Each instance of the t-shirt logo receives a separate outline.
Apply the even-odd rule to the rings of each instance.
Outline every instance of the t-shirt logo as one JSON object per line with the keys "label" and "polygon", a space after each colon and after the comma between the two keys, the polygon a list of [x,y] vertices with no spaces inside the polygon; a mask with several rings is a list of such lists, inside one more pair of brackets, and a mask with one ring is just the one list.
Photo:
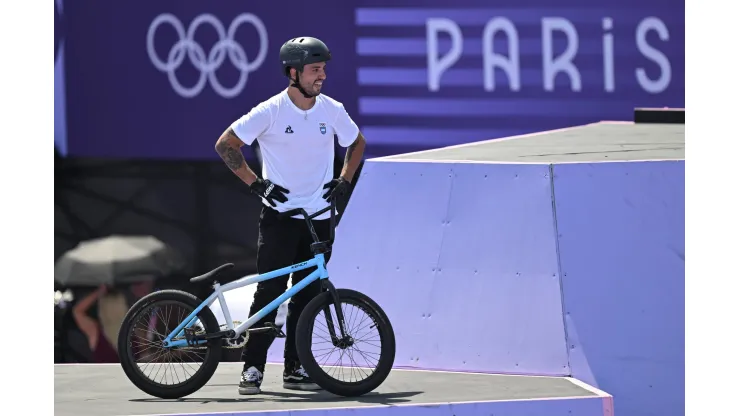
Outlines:
{"label": "t-shirt logo", "polygon": [[288,126],[285,130],[285,133],[290,134],[294,133],[293,132],[293,131],[291,127],[292,126]]}
{"label": "t-shirt logo", "polygon": [[326,132],[326,123],[319,123],[320,127],[320,130],[322,134],[325,134]]}

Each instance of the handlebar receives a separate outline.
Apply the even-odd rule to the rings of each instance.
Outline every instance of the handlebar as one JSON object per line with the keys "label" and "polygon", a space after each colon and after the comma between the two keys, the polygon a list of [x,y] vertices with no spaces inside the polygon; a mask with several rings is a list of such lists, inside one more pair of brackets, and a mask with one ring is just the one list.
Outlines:
{"label": "handlebar", "polygon": [[280,219],[287,217],[292,217],[293,215],[300,214],[303,216],[315,242],[319,242],[319,240],[312,224],[310,221],[315,218],[328,211],[330,211],[330,235],[329,242],[332,243],[334,239],[334,230],[336,223],[335,224],[336,198],[330,198],[330,205],[327,207],[320,210],[313,214],[308,215],[304,208],[297,208],[278,213],[277,217]]}
{"label": "handlebar", "polygon": [[308,215],[304,208],[297,208],[293,209],[283,212],[278,213],[278,218],[292,217],[293,215],[300,214],[307,220],[309,220],[319,216],[320,215],[333,208],[335,205],[334,198],[329,206],[311,215]]}

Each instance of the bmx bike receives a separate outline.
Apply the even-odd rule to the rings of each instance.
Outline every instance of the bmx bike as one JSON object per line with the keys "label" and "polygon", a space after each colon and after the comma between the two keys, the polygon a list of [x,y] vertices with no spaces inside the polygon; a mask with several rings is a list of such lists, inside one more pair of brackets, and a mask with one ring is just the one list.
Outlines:
{"label": "bmx bike", "polygon": [[[253,328],[255,324],[287,300],[316,280],[321,280],[321,290],[305,307],[296,324],[295,341],[297,354],[303,367],[315,383],[327,391],[342,396],[361,396],[377,388],[389,375],[395,359],[395,335],[390,321],[380,306],[367,295],[350,289],[336,288],[329,280],[324,254],[330,251],[334,238],[336,201],[332,198],[330,206],[310,215],[302,208],[279,213],[282,218],[302,213],[313,239],[311,246],[313,258],[306,261],[255,276],[247,276],[223,285],[216,281],[217,276],[234,265],[229,262],[199,276],[190,279],[191,283],[213,280],[213,292],[204,301],[183,290],[159,290],[139,299],[125,315],[118,335],[118,349],[121,366],[129,379],[137,388],[150,395],[166,399],[176,399],[195,393],[208,382],[215,372],[221,360],[222,348],[242,348],[246,343],[250,333],[269,333],[277,337],[285,338],[281,328],[270,322],[263,327]],[[242,287],[289,274],[315,266],[314,271],[243,322],[233,321],[223,293]],[[331,209],[329,241],[319,241],[311,220]],[[362,367],[350,371],[350,381],[339,380],[334,375],[347,373],[341,365],[345,357],[353,364],[362,363]],[[215,300],[219,301],[226,323],[220,326],[211,308]],[[356,352],[356,347],[361,344],[377,347],[378,352]],[[183,365],[182,377],[177,371],[168,372],[174,361]],[[312,342],[316,339],[324,343],[318,350],[312,349]],[[152,380],[144,373],[148,367],[155,376]],[[147,359],[142,368],[137,365],[137,358]],[[378,331],[378,339],[370,339],[372,329]],[[358,321],[358,314],[364,312],[368,317]],[[149,335],[143,337],[140,332],[153,329]],[[325,335],[314,335],[316,329],[323,330]],[[198,370],[190,371],[198,362],[202,364]],[[339,353],[339,360],[329,355],[335,352]],[[347,307],[355,307],[358,311],[346,311]],[[185,310],[175,315],[174,308]]]}

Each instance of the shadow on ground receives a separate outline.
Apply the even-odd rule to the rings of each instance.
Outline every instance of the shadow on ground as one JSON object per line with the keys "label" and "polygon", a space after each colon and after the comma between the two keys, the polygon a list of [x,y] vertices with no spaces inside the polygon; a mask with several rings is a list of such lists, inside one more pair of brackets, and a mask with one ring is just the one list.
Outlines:
{"label": "shadow on ground", "polygon": [[372,392],[360,397],[345,397],[337,396],[327,392],[302,392],[298,393],[284,392],[272,392],[263,390],[261,394],[253,396],[245,396],[238,398],[230,398],[189,397],[178,399],[168,400],[156,398],[136,399],[130,399],[131,402],[153,403],[164,402],[201,403],[201,404],[212,403],[232,403],[247,402],[251,403],[268,402],[297,403],[295,404],[310,402],[314,403],[321,402],[329,402],[333,403],[352,402],[367,404],[374,404],[389,405],[410,402],[410,398],[424,392],[405,392],[383,393]]}

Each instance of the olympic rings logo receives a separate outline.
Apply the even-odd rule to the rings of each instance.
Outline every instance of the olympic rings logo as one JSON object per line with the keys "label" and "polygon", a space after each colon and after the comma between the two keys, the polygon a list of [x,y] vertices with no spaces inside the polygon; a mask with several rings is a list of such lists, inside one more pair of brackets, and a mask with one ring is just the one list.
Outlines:
{"label": "olympic rings logo", "polygon": [[[218,19],[212,14],[201,14],[193,20],[186,33],[182,23],[172,14],[165,13],[156,17],[150,25],[147,35],[147,51],[152,64],[159,70],[166,73],[173,88],[181,97],[190,98],[196,96],[203,90],[208,81],[216,93],[225,98],[233,98],[241,92],[247,83],[248,74],[259,68],[264,61],[268,51],[268,41],[267,32],[263,23],[257,16],[247,13],[240,14],[232,22],[227,31]],[[260,46],[258,54],[254,61],[250,62],[243,47],[234,40],[235,31],[244,23],[250,23],[256,28],[260,39]],[[168,23],[174,28],[179,38],[170,50],[165,61],[161,60],[154,49],[154,36],[159,26]],[[233,87],[229,88],[222,85],[217,78],[215,72],[223,63],[228,53],[229,62],[240,71],[239,81]],[[207,54],[201,46],[194,41],[194,35],[197,29],[204,24],[208,24],[215,29],[219,37],[218,41]],[[175,72],[182,64],[186,56],[200,73],[200,77],[194,86],[190,87],[183,86],[177,78]]]}

